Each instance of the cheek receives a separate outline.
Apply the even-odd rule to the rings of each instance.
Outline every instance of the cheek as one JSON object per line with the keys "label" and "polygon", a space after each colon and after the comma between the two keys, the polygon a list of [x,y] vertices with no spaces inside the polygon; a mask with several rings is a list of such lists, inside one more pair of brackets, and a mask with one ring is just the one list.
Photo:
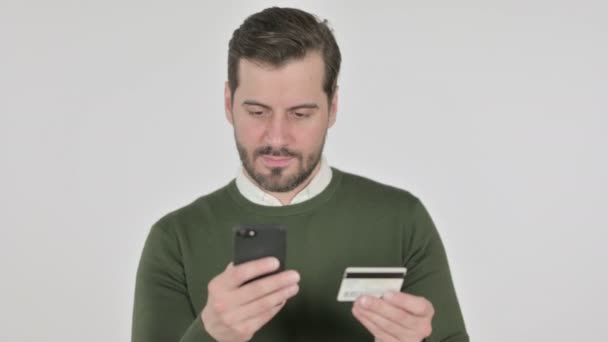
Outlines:
{"label": "cheek", "polygon": [[321,125],[317,126],[299,130],[294,135],[295,141],[298,148],[309,153],[319,148],[320,145],[322,144],[323,138],[326,132],[326,127]]}
{"label": "cheek", "polygon": [[241,124],[241,125],[237,124],[235,127],[235,133],[239,142],[244,145],[249,146],[253,144],[259,144],[262,139],[263,135],[263,129],[252,125],[245,125]]}

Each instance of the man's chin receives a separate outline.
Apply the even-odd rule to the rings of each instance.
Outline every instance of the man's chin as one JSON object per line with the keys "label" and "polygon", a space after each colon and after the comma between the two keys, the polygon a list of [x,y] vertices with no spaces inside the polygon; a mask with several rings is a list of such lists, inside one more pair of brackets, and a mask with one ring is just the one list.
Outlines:
{"label": "man's chin", "polygon": [[310,176],[311,171],[305,173],[301,165],[301,161],[296,158],[292,159],[286,166],[272,166],[266,165],[263,161],[258,158],[255,165],[253,178],[258,185],[264,190],[269,192],[282,193],[292,191],[305,181],[306,176]]}
{"label": "man's chin", "polygon": [[294,175],[286,173],[285,166],[280,168],[276,168],[260,170],[256,170],[256,174],[254,179],[259,186],[263,189],[270,192],[286,192],[290,191],[293,187]]}
{"label": "man's chin", "polygon": [[279,190],[288,187],[290,177],[283,175],[274,175],[270,173],[264,173],[259,175],[258,180],[261,184],[264,189],[269,191],[276,192],[285,192]]}

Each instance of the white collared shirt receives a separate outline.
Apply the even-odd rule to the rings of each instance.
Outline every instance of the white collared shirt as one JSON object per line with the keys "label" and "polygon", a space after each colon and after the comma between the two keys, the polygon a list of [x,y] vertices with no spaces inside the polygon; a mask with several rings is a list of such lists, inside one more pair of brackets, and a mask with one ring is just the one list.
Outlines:
{"label": "white collared shirt", "polygon": [[[244,168],[240,166],[236,179],[236,184],[239,191],[245,198],[257,204],[268,206],[283,206],[283,204],[275,197],[265,192],[255,183],[246,176]],[[292,200],[288,205],[291,205],[303,202],[314,197],[323,191],[330,183],[332,176],[332,171],[323,155],[320,162],[320,167],[318,172],[304,189],[301,190]]]}

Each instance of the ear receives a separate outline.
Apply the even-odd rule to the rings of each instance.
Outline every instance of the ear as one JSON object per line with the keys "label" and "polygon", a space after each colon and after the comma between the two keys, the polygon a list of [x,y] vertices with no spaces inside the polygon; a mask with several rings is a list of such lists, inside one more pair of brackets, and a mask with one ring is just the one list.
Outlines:
{"label": "ear", "polygon": [[229,86],[229,82],[227,81],[225,82],[224,97],[224,102],[225,112],[226,118],[231,125],[233,125],[232,103],[230,87]]}
{"label": "ear", "polygon": [[334,124],[336,120],[338,105],[338,96],[339,88],[337,85],[331,102],[331,104],[329,110],[329,123],[328,128],[332,127]]}

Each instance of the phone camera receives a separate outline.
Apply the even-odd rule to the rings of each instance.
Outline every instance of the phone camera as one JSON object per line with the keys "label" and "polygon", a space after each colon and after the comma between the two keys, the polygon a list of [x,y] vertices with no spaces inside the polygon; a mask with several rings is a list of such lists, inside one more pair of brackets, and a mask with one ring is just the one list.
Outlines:
{"label": "phone camera", "polygon": [[257,234],[257,232],[253,229],[241,229],[237,231],[237,235],[242,237],[249,238],[255,237]]}

